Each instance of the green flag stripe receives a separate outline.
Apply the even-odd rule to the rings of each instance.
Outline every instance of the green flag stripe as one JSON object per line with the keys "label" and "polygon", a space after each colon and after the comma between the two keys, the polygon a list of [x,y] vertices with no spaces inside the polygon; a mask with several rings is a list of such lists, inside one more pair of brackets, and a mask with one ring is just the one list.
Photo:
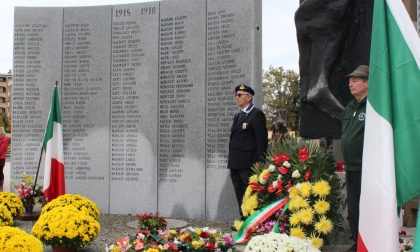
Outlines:
{"label": "green flag stripe", "polygon": [[60,107],[58,90],[57,85],[55,85],[53,91],[52,99],[50,109],[48,120],[43,140],[43,144],[44,148],[46,147],[48,140],[52,138],[54,133],[53,130],[54,122],[62,124],[61,123],[61,118]]}
{"label": "green flag stripe", "polygon": [[420,170],[418,167],[420,163],[420,156],[418,152],[420,140],[420,100],[418,96],[420,93],[420,72],[419,67],[388,5],[383,1],[375,1],[375,8],[382,8],[383,11],[379,11],[375,12],[372,35],[372,40],[370,64],[370,71],[368,100],[376,111],[385,119],[390,122],[393,128],[394,136],[394,149],[396,173],[397,193],[397,200],[399,206],[403,204],[420,193],[420,183],[412,179],[420,178]]}

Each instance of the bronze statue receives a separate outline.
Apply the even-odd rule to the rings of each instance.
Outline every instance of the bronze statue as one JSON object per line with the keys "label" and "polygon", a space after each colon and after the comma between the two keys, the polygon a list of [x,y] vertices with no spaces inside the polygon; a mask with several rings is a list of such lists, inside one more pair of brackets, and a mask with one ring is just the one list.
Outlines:
{"label": "bronze statue", "polygon": [[351,98],[344,75],[357,65],[369,63],[370,40],[373,6],[373,0],[303,0],[295,14],[295,19],[300,56],[299,60],[300,76],[301,109],[300,116],[300,135],[310,138],[329,137],[339,138],[341,134],[341,115],[344,107]]}

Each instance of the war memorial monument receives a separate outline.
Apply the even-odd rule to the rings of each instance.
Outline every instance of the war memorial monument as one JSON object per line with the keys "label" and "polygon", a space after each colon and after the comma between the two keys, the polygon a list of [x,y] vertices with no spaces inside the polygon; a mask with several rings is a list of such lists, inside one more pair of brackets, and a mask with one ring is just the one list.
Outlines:
{"label": "war memorial monument", "polygon": [[[131,214],[158,211],[164,216],[179,218],[197,218],[213,220],[231,220],[237,217],[236,202],[226,164],[231,121],[237,110],[234,100],[234,87],[243,82],[254,87],[260,96],[261,72],[261,0],[170,0],[132,4],[88,7],[16,7],[15,12],[14,44],[13,123],[13,149],[11,177],[15,179],[23,172],[35,175],[54,83],[58,80],[61,103],[67,192],[83,194],[95,201],[103,213]],[[260,97],[256,96],[256,105],[261,105]]]}

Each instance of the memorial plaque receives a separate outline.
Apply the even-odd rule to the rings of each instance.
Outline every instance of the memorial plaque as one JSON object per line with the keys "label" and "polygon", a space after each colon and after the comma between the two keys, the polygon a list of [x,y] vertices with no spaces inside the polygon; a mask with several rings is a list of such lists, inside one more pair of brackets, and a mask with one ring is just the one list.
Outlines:
{"label": "memorial plaque", "polygon": [[66,188],[69,192],[82,194],[94,200],[100,207],[100,211],[108,211],[110,187],[109,189],[110,170],[109,157],[110,149],[109,136],[110,106],[110,58],[111,34],[108,26],[111,22],[111,6],[102,6],[100,7],[80,7],[64,9],[63,42],[63,83],[62,110],[63,135],[66,179]]}
{"label": "memorial plaque", "polygon": [[158,204],[159,212],[166,216],[178,217],[187,216],[194,218],[205,218],[205,192],[205,161],[204,157],[205,139],[205,99],[206,95],[205,82],[205,65],[206,59],[204,47],[206,42],[205,33],[205,8],[206,0],[182,1],[162,1],[160,5],[161,9],[160,18],[160,39],[159,44],[160,48],[159,89],[159,156],[158,169],[159,173],[158,192]]}
{"label": "memorial plaque", "polygon": [[[113,6],[112,24],[111,108],[111,180],[110,211],[114,213],[126,213],[127,211],[132,213],[153,212],[157,210],[157,173],[155,168],[157,164],[157,132],[158,70],[159,9],[159,2]],[[131,203],[127,205],[127,197],[120,197],[129,193]],[[132,194],[127,192],[137,192]]]}
{"label": "memorial plaque", "polygon": [[12,178],[17,179],[21,172],[35,173],[50,103],[52,87],[56,80],[60,80],[66,180],[67,192],[85,195],[97,203],[103,213],[131,214],[158,211],[165,216],[179,218],[199,218],[232,220],[238,217],[235,197],[226,165],[231,122],[238,109],[234,101],[233,88],[241,82],[255,87],[257,94],[254,103],[260,107],[261,59],[261,2],[257,0],[173,0],[168,1],[93,7],[39,8],[16,8],[14,58]]}
{"label": "memorial plaque", "polygon": [[[12,130],[13,134],[12,141],[12,153],[11,157],[13,166],[11,173],[11,180],[20,179],[20,174],[25,172],[31,175],[35,176],[42,144],[52,93],[53,86],[56,80],[61,80],[62,50],[62,8],[15,8],[14,53],[13,89],[12,112],[12,118],[13,122]],[[54,50],[54,57],[49,53]]]}
{"label": "memorial plaque", "polygon": [[261,82],[261,14],[252,10],[261,10],[261,1],[246,0],[241,2],[237,1],[215,0],[208,1],[207,14],[207,84],[206,139],[206,162],[207,166],[206,181],[206,214],[208,219],[231,219],[237,217],[239,210],[236,205],[236,201],[227,165],[230,130],[234,115],[240,109],[235,105],[234,88],[242,82],[253,87],[257,90],[254,103],[260,107],[260,95],[259,86]]}

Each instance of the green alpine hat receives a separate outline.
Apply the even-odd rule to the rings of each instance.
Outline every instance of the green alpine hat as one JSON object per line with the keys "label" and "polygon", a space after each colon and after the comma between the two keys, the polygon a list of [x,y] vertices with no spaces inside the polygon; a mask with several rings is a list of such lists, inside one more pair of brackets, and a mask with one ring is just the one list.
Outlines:
{"label": "green alpine hat", "polygon": [[346,76],[346,78],[353,77],[359,77],[367,80],[369,76],[369,67],[366,65],[359,65],[354,71]]}

